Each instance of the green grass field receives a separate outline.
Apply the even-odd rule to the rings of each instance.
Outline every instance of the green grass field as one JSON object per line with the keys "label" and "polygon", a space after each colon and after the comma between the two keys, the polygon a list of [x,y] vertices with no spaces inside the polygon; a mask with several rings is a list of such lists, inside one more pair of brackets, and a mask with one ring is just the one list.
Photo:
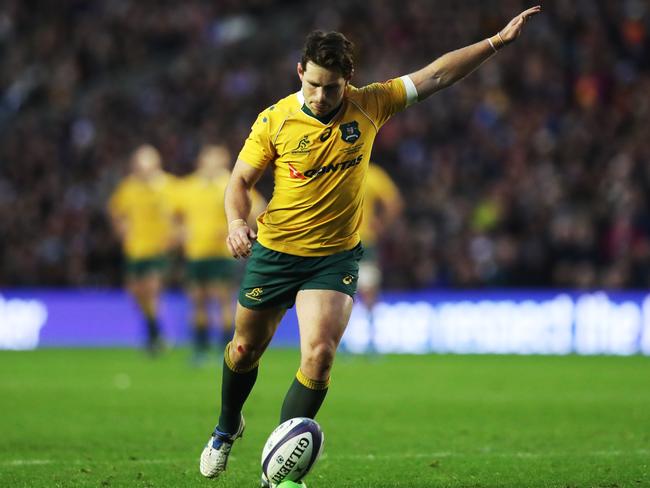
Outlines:
{"label": "green grass field", "polygon": [[[327,437],[323,457],[306,480],[309,488],[478,487],[650,487],[650,357],[385,356],[376,358],[340,357],[335,367],[331,390],[318,419]],[[270,350],[264,358],[256,388],[246,406],[247,435],[235,445],[227,474],[217,481],[203,479],[198,471],[198,456],[217,418],[219,364],[198,369],[188,366],[187,351],[174,351],[154,361],[134,350],[41,350],[33,352],[0,352],[0,487],[79,487],[257,487],[262,444],[276,424],[281,401],[297,367],[298,353],[292,350]]]}

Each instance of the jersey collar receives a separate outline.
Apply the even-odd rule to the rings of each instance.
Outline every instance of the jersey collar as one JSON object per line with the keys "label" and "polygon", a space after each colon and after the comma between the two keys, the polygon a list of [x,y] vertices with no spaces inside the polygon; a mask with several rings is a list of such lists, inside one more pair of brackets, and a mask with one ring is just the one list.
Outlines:
{"label": "jersey collar", "polygon": [[306,104],[302,90],[301,90],[296,93],[299,103],[301,107],[301,111],[307,115],[317,120],[325,125],[329,124],[335,117],[339,112],[343,104],[343,100],[339,106],[329,113],[323,116],[318,116],[313,113]]}

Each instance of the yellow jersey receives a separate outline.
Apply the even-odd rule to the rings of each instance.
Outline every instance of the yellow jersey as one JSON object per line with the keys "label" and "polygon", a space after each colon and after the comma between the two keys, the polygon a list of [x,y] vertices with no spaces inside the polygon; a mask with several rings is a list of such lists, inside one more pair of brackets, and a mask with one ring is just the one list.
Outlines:
{"label": "yellow jersey", "polygon": [[[227,218],[224,205],[225,192],[230,176],[230,171],[224,171],[221,175],[211,179],[207,179],[197,173],[193,173],[181,179],[175,197],[174,210],[182,216],[185,230],[185,235],[183,248],[185,256],[192,260],[212,258],[233,258],[227,247],[226,240],[229,232]],[[251,196],[253,208],[259,208],[263,203],[263,196],[253,189]]]}
{"label": "yellow jersey", "polygon": [[380,167],[370,162],[368,170],[363,208],[363,217],[360,229],[361,242],[370,246],[375,245],[378,237],[375,231],[372,227],[372,222],[376,213],[377,205],[383,202],[400,199],[400,195],[398,189],[388,174]]}
{"label": "yellow jersey", "polygon": [[363,190],[372,146],[379,129],[393,115],[414,101],[417,95],[408,76],[381,83],[374,83],[361,88],[347,86],[341,106],[336,114],[327,124],[303,111],[304,97],[300,91],[282,99],[262,112],[258,117],[237,159],[262,170],[272,163],[274,174],[274,192],[266,210],[258,219],[258,240],[264,246],[277,251],[300,256],[323,256],[353,248],[359,243],[363,204]]}
{"label": "yellow jersey", "polygon": [[123,243],[124,252],[129,259],[145,259],[158,256],[168,251],[172,236],[172,201],[177,179],[170,174],[164,173],[149,182],[129,175],[120,183],[110,198],[109,203],[109,209],[112,214],[126,220],[126,233]]}
{"label": "yellow jersey", "polygon": [[176,198],[177,202],[176,209],[182,215],[185,229],[184,253],[187,258],[196,259],[232,257],[226,245],[226,239],[228,235],[228,224],[224,207],[224,194],[230,175],[228,171],[210,180],[195,173],[187,176],[182,179]]}

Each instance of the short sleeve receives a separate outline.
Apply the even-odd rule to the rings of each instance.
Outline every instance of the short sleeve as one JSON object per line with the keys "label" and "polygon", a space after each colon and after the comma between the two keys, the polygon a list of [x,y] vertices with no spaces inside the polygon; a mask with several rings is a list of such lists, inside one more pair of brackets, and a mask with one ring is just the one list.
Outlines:
{"label": "short sleeve", "polygon": [[393,115],[407,107],[407,93],[403,79],[397,78],[380,83],[374,83],[358,89],[361,96],[360,100],[368,114],[372,117],[378,128],[385,124]]}
{"label": "short sleeve", "polygon": [[272,139],[270,126],[271,122],[268,110],[260,113],[252,127],[249,135],[245,142],[243,147],[237,158],[258,169],[264,169],[270,161],[274,159],[276,154]]}

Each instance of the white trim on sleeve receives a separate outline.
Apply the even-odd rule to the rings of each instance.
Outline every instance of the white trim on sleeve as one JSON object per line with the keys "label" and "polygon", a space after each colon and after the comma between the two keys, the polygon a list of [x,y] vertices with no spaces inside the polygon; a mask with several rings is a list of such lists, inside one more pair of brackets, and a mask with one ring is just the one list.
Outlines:
{"label": "white trim on sleeve", "polygon": [[406,107],[410,106],[418,101],[418,95],[416,87],[411,79],[408,75],[403,75],[405,76],[400,77],[404,84],[406,92]]}

